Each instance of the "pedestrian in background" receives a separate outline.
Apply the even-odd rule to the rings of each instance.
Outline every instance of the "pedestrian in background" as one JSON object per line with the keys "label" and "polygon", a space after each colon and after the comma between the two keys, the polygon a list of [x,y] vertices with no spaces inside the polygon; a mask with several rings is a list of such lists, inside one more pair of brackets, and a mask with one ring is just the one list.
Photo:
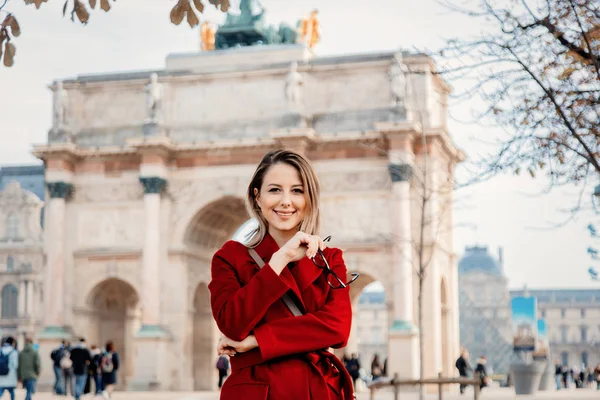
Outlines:
{"label": "pedestrian in background", "polygon": [[32,400],[32,396],[35,392],[36,388],[36,384],[41,371],[41,365],[39,353],[33,346],[33,340],[30,338],[25,338],[25,345],[23,349],[19,354],[18,371],[18,380],[22,383],[23,387],[26,391],[25,400]]}

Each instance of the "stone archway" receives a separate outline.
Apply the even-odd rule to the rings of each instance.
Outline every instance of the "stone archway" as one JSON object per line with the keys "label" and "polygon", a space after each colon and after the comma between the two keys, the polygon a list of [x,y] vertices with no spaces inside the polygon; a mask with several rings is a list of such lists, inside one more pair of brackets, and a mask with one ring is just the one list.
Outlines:
{"label": "stone archway", "polygon": [[215,365],[217,357],[216,348],[219,335],[219,331],[213,318],[210,303],[210,297],[207,284],[210,280],[210,261],[213,255],[226,241],[231,239],[238,230],[248,219],[244,203],[240,197],[226,196],[205,205],[192,219],[186,230],[184,241],[186,247],[198,257],[189,258],[188,265],[191,292],[190,297],[190,316],[189,320],[191,336],[188,341],[191,345],[192,352],[191,375],[193,382],[192,387],[196,390],[215,390],[218,380]]}
{"label": "stone archway", "polygon": [[99,283],[92,289],[88,298],[88,305],[91,311],[90,322],[87,331],[88,344],[96,344],[103,349],[107,341],[112,341],[121,357],[121,365],[118,372],[118,378],[117,389],[121,390],[126,388],[129,380],[134,375],[134,363],[135,359],[134,336],[139,329],[140,323],[139,296],[133,286],[122,280],[115,278],[109,278]]}
{"label": "stone archway", "polygon": [[450,334],[451,330],[449,318],[449,310],[450,310],[448,294],[445,279],[442,279],[440,286],[440,304],[441,338],[441,352],[442,368],[440,372],[446,377],[451,376],[452,372],[452,367],[449,349],[451,335]]}
{"label": "stone archway", "polygon": [[210,295],[206,283],[200,283],[195,291],[193,306],[193,316],[192,361],[194,390],[210,390],[214,388],[215,384],[215,379],[216,347],[218,340],[218,330],[213,320],[210,304]]}
{"label": "stone archway", "polygon": [[[368,273],[361,272],[360,278],[350,286],[350,297],[353,310],[353,317],[352,328],[348,344],[345,348],[336,351],[336,355],[341,358],[345,353],[349,356],[353,353],[358,353],[362,365],[366,371],[370,371],[370,365],[374,354],[378,353],[382,362],[386,359],[388,351],[389,308],[387,302],[387,297],[385,292],[375,291],[369,291],[365,294],[365,289],[369,290],[369,286],[379,281],[372,275]],[[364,294],[362,304],[360,297]],[[347,266],[349,271],[352,270],[351,266]]]}

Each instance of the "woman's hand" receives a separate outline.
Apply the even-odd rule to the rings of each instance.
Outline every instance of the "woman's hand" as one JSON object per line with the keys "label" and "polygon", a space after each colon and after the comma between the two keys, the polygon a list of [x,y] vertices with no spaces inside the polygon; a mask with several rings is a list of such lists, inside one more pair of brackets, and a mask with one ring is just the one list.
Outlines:
{"label": "woman's hand", "polygon": [[269,263],[272,268],[279,274],[288,263],[298,261],[306,256],[306,257],[313,258],[317,253],[319,249],[324,250],[326,246],[322,239],[316,235],[312,235],[302,232],[298,232],[275,253],[273,255]]}
{"label": "woman's hand", "polygon": [[219,342],[218,349],[218,355],[224,355],[233,356],[238,353],[243,353],[251,350],[259,346],[254,335],[250,335],[241,341],[235,341],[230,339],[226,337],[222,337]]}

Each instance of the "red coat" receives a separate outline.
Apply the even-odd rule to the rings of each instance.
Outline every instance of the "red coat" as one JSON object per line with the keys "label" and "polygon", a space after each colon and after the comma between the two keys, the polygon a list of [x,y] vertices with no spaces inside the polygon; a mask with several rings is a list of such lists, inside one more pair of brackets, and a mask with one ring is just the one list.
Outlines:
{"label": "red coat", "polygon": [[[268,233],[255,250],[267,264],[261,270],[251,257],[244,245],[234,241],[227,242],[215,255],[212,262],[212,280],[209,286],[213,314],[219,328],[224,335],[238,342],[253,333],[260,347],[247,352],[238,354],[231,358],[232,374],[226,381],[221,391],[221,400],[329,400],[353,400],[353,390],[351,380],[345,368],[338,358],[326,350],[330,347],[340,348],[346,345],[350,333],[352,313],[348,288],[331,290],[322,271],[306,256],[290,269],[286,266],[278,277],[268,263],[273,253],[280,248]],[[346,276],[346,267],[339,249],[327,248],[324,253],[331,267],[343,280]],[[280,298],[288,290],[298,301],[305,315],[295,317]]]}

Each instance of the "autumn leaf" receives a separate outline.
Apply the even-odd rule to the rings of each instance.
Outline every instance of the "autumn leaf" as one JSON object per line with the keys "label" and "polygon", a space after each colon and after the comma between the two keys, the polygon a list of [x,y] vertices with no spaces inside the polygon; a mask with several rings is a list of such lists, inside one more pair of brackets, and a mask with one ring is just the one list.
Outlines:
{"label": "autumn leaf", "polygon": [[4,63],[5,67],[9,67],[13,66],[14,58],[14,57],[16,53],[16,47],[11,43],[7,42],[5,46]]}
{"label": "autumn leaf", "polygon": [[201,0],[193,0],[194,5],[199,12],[202,13],[204,10],[204,6]]}
{"label": "autumn leaf", "polygon": [[89,0],[89,2],[90,8],[95,9],[97,2],[97,0]]}
{"label": "autumn leaf", "polygon": [[81,23],[86,24],[88,24],[87,23],[89,19],[89,13],[85,7],[79,0],[75,0],[74,9],[74,11]]}
{"label": "autumn leaf", "polygon": [[188,3],[187,12],[187,21],[190,27],[192,28],[198,25],[199,24],[199,20],[195,13],[189,4]]}
{"label": "autumn leaf", "polygon": [[20,35],[21,31],[20,32],[20,27],[16,19],[11,15],[9,15],[8,18],[8,26],[10,26],[12,34],[14,37],[18,37]]}
{"label": "autumn leaf", "polygon": [[111,7],[109,1],[110,0],[101,0],[101,9],[107,12],[109,11]]}
{"label": "autumn leaf", "polygon": [[25,4],[27,5],[31,4],[35,4],[37,10],[38,9],[39,9],[42,3],[49,1],[47,0],[25,0]]}
{"label": "autumn leaf", "polygon": [[171,22],[176,25],[179,25],[182,21],[185,15],[185,5],[184,1],[180,0],[174,7],[171,11],[170,16]]}

